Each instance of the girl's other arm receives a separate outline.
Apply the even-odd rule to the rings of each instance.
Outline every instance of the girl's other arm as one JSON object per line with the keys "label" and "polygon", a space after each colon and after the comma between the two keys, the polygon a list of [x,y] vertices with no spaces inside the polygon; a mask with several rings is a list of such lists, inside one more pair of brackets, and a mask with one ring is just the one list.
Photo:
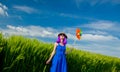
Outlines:
{"label": "girl's other arm", "polygon": [[49,64],[53,57],[56,51],[56,48],[58,44],[56,42],[54,45],[54,48],[49,58],[46,62],[46,64]]}

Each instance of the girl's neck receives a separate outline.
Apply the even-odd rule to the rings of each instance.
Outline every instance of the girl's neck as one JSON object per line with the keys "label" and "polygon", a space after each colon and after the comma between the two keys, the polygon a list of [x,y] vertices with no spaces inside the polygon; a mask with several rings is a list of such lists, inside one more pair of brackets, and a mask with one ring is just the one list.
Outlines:
{"label": "girl's neck", "polygon": [[60,43],[63,43],[63,40],[61,38]]}
{"label": "girl's neck", "polygon": [[62,46],[64,46],[64,44],[60,42],[59,44]]}
{"label": "girl's neck", "polygon": [[62,38],[60,41],[61,46],[62,45],[64,45],[63,42]]}

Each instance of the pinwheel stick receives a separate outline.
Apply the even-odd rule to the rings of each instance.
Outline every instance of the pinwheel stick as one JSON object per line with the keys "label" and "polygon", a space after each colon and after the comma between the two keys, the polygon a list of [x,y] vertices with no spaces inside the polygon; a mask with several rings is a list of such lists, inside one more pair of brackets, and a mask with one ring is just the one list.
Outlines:
{"label": "pinwheel stick", "polygon": [[69,50],[72,51],[74,49],[76,42],[77,38],[76,40],[76,37],[73,38],[75,38],[73,44],[72,43],[73,47]]}
{"label": "pinwheel stick", "polygon": [[74,48],[75,44],[77,39],[75,39],[77,37],[74,37],[74,42],[73,42],[72,46],[68,52],[66,53],[71,53]]}

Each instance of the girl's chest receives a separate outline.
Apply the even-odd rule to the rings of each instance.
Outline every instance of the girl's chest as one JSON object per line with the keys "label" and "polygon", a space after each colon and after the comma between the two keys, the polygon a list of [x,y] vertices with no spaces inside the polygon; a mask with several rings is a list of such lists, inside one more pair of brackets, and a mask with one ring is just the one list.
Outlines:
{"label": "girl's chest", "polygon": [[67,48],[64,46],[59,46],[61,45],[57,46],[57,50],[59,51],[63,51]]}

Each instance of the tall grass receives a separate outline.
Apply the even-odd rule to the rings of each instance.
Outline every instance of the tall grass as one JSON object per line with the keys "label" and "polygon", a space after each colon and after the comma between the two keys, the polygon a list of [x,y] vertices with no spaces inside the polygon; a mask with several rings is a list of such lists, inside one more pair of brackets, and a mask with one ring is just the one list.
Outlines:
{"label": "tall grass", "polygon": [[[51,51],[52,53],[53,48],[53,44],[50,44],[39,41],[36,39],[32,39],[26,38],[22,36],[14,36],[14,35],[10,37],[6,38],[5,39],[1,33],[0,36],[0,72],[49,72],[50,66],[45,64],[46,60],[49,58]],[[118,58],[106,56],[98,54],[91,53],[79,50],[74,49],[71,53],[66,56],[67,58],[67,60],[68,72],[120,72],[120,59]],[[68,46],[67,49],[68,50],[69,50]]]}

